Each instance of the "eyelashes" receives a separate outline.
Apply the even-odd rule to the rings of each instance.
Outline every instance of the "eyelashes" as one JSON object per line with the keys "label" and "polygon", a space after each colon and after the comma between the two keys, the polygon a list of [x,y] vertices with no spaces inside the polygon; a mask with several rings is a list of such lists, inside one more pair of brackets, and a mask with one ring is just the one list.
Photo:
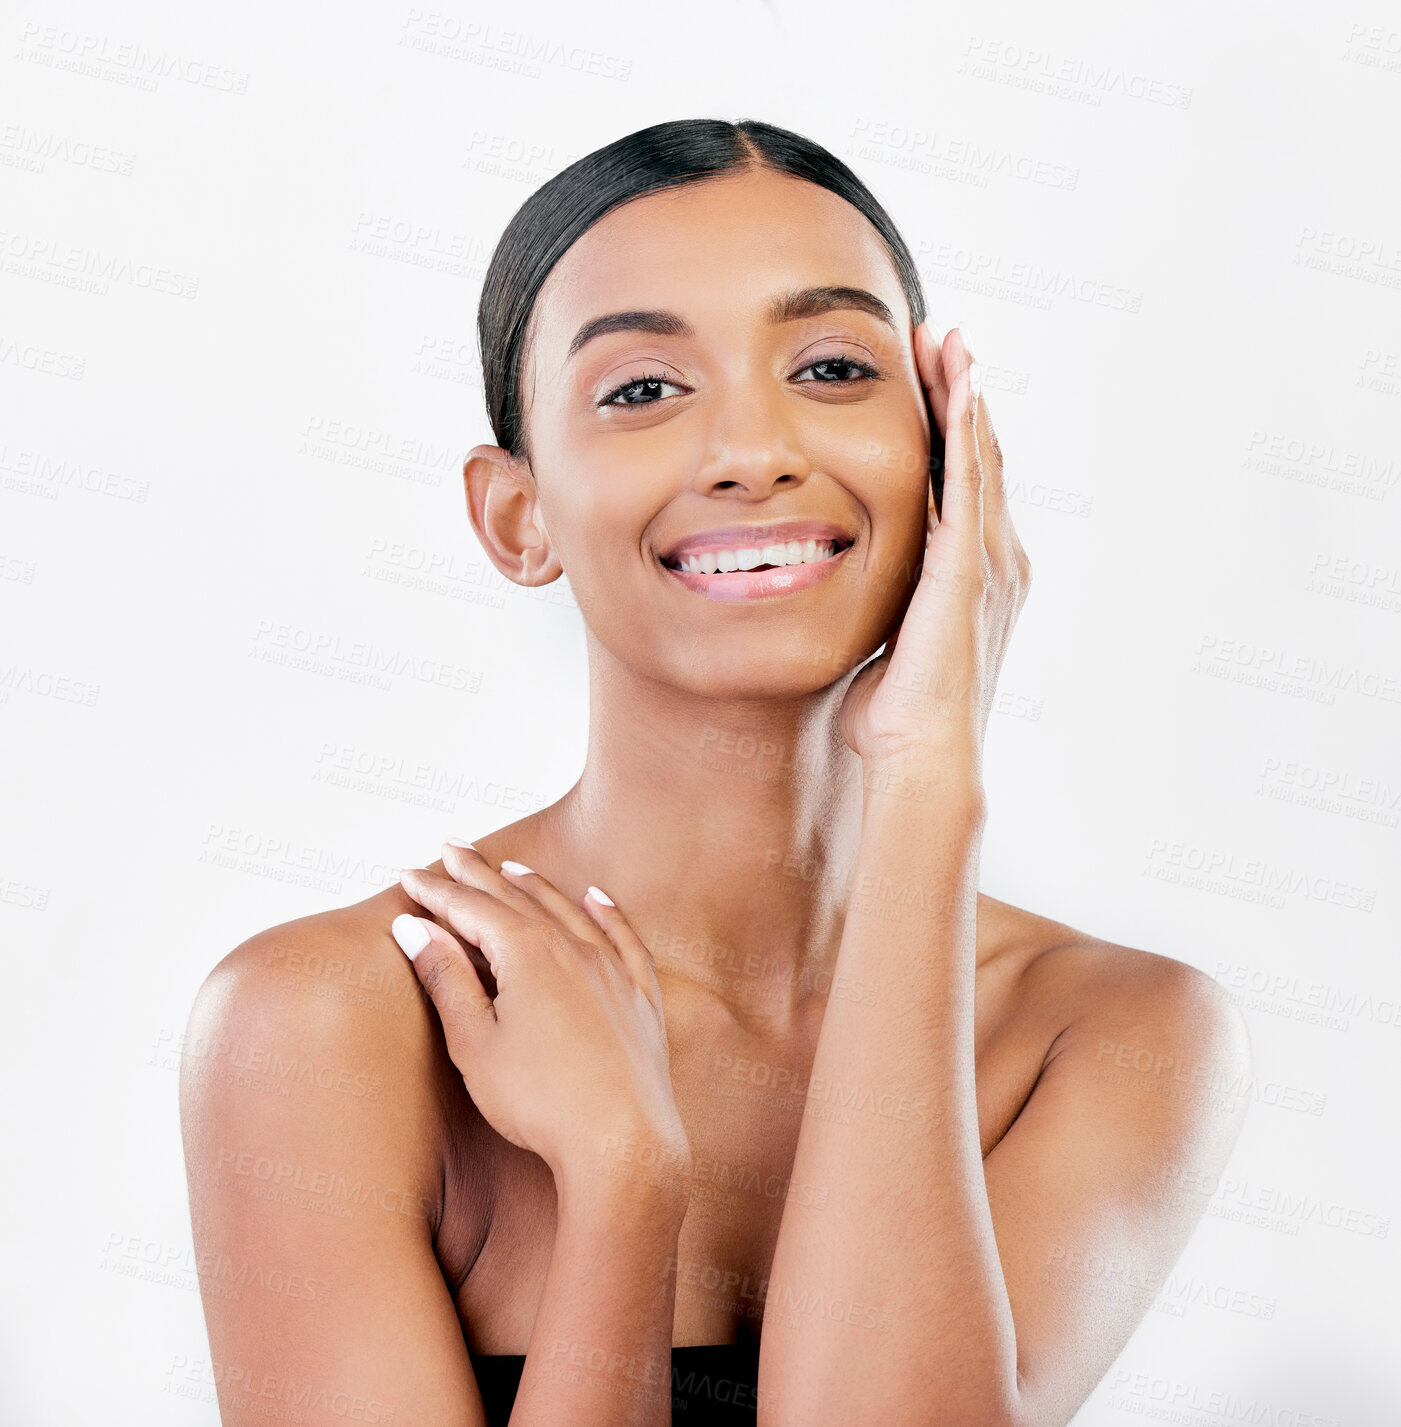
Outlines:
{"label": "eyelashes", "polygon": [[664,386],[672,386],[681,391],[679,384],[669,381],[665,374],[651,373],[630,379],[616,387],[596,404],[601,407],[613,404],[626,405],[639,405],[652,404],[651,401],[630,401],[617,402],[616,398],[640,388]]}
{"label": "eyelashes", "polygon": [[[819,359],[807,365],[802,371],[814,370],[820,367],[842,367],[857,372],[861,379],[880,379],[881,374],[874,366],[841,355]],[[820,379],[824,384],[837,385],[855,385],[853,381],[826,377]]]}
{"label": "eyelashes", "polygon": [[[866,381],[883,379],[881,372],[873,365],[839,354],[818,359],[805,365],[795,379],[800,381],[833,386],[854,386]],[[663,398],[655,389],[669,386],[682,393],[687,389],[664,373],[652,372],[633,377],[617,385],[596,403],[596,407],[650,405]],[[821,368],[836,368],[855,373],[855,377],[826,376],[811,378],[800,375]]]}

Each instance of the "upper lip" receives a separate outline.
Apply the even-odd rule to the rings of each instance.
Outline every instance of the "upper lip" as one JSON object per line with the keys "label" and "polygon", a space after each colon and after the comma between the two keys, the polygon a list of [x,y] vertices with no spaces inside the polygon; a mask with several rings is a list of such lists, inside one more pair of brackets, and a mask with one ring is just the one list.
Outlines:
{"label": "upper lip", "polygon": [[759,524],[735,524],[717,527],[686,536],[659,554],[664,563],[677,563],[692,555],[731,549],[757,548],[761,550],[768,545],[810,540],[837,542],[839,546],[854,543],[854,537],[839,524],[826,520],[793,519]]}

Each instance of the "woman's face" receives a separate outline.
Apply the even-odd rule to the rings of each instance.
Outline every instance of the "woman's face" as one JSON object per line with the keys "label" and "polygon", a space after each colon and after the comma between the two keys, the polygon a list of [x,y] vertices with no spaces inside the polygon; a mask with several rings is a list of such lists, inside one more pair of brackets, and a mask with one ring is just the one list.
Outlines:
{"label": "woman's face", "polygon": [[[616,209],[587,232],[555,267],[537,300],[522,391],[540,515],[592,632],[622,662],[651,678],[710,697],[772,697],[813,692],[845,674],[885,642],[908,603],[926,535],[930,427],[913,351],[911,315],[891,258],[877,232],[856,208],[819,186],[760,168],[647,196]],[[757,598],[745,593],[757,577],[677,573],[675,568],[698,550],[734,550],[787,545],[788,537],[836,540],[838,553],[818,564],[786,565]]]}

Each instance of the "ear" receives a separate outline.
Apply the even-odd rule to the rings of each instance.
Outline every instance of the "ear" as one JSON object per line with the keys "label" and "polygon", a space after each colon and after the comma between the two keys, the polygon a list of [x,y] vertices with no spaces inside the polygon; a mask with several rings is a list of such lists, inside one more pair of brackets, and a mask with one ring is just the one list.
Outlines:
{"label": "ear", "polygon": [[495,567],[512,582],[526,586],[545,585],[557,579],[564,571],[555,553],[540,509],[538,491],[527,462],[494,445],[478,445],[468,455],[464,463],[464,483],[469,517],[480,543]]}

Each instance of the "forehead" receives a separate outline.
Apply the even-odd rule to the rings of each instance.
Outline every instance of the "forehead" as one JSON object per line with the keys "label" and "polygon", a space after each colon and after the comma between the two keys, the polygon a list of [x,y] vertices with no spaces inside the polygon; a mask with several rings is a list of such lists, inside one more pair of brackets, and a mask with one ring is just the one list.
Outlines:
{"label": "forehead", "polygon": [[609,213],[581,237],[557,264],[539,293],[534,314],[535,348],[543,362],[562,362],[572,336],[585,321],[615,311],[657,308],[679,312],[696,325],[756,322],[775,293],[824,284],[864,287],[883,299],[898,318],[909,318],[909,309],[891,255],[875,227],[848,201],[813,183],[759,168],[636,198]]}

